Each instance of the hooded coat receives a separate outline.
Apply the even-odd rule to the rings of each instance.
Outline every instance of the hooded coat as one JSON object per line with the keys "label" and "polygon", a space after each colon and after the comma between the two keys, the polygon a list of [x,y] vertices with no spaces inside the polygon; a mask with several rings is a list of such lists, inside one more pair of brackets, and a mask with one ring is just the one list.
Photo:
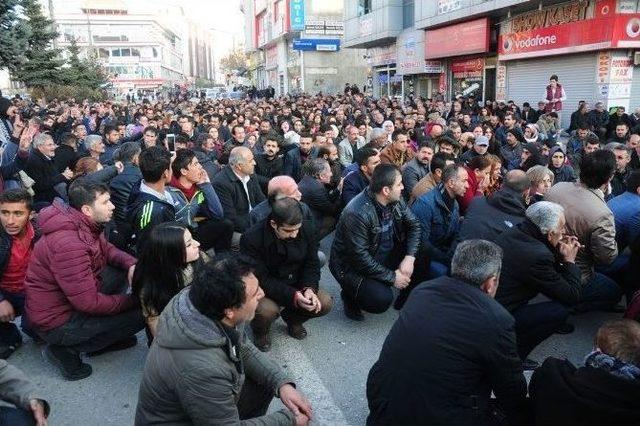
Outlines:
{"label": "hooded coat", "polygon": [[100,292],[102,286],[101,273],[107,264],[126,271],[136,263],[136,259],[107,242],[101,226],[79,211],[57,201],[53,205],[41,211],[38,217],[38,222],[42,235],[35,245],[28,268],[25,283],[26,300],[25,309],[31,325],[37,330],[46,331],[57,328],[67,323],[75,311],[90,315],[114,315],[132,308],[136,304],[135,297],[128,295],[107,295]]}
{"label": "hooded coat", "polygon": [[555,153],[559,151],[564,153],[560,146],[554,146],[550,151],[549,155],[549,159],[548,168],[553,172],[554,176],[554,183],[565,182],[576,182],[577,178],[574,169],[570,165],[565,162],[562,166],[558,168],[554,167],[551,159]]}
{"label": "hooded coat", "polygon": [[141,382],[135,420],[135,426],[155,424],[170,424],[175,426],[232,424],[249,426],[288,425],[295,424],[293,414],[286,408],[256,418],[240,421],[237,405],[246,376],[276,393],[283,384],[294,383],[274,361],[260,351],[247,339],[243,329],[231,329],[203,315],[194,307],[189,298],[189,287],[174,297],[163,311],[159,319],[156,337],[148,354]]}

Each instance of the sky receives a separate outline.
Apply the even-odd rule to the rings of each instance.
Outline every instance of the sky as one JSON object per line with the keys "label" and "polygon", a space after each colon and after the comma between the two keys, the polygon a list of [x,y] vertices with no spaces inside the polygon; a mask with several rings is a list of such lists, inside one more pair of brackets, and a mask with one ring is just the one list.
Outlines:
{"label": "sky", "polygon": [[218,59],[223,56],[233,48],[234,36],[236,47],[244,43],[244,19],[243,15],[240,11],[240,0],[183,0],[179,3],[183,6],[186,13],[206,27],[214,30],[215,39],[214,44],[215,53]]}

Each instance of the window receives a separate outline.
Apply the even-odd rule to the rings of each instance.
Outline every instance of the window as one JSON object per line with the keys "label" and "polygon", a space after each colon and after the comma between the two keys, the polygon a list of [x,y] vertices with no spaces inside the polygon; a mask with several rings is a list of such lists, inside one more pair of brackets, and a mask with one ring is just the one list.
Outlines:
{"label": "window", "polygon": [[414,24],[414,6],[415,0],[403,0],[403,29],[411,28]]}
{"label": "window", "polygon": [[131,50],[131,56],[135,56],[139,57],[140,56],[140,52],[139,49],[133,48]]}
{"label": "window", "polygon": [[121,49],[121,56],[126,57],[131,56],[131,49],[127,48],[125,49]]}
{"label": "window", "polygon": [[371,12],[372,10],[372,0],[358,0],[358,16],[362,16],[367,14]]}
{"label": "window", "polygon": [[113,49],[112,52],[111,56],[114,57],[119,57],[121,56],[120,49]]}
{"label": "window", "polygon": [[273,3],[273,21],[274,23],[277,22],[280,16],[280,2],[279,0]]}
{"label": "window", "polygon": [[99,58],[100,58],[104,59],[109,57],[109,51],[108,49],[100,48],[98,50],[98,54]]}

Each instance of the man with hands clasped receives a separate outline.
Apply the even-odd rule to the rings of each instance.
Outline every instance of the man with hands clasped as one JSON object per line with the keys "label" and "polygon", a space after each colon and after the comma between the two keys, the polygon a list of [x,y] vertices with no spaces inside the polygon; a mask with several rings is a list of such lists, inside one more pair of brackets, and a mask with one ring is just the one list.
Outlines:
{"label": "man with hands clasped", "polygon": [[387,310],[393,301],[394,294],[392,287],[402,290],[407,288],[412,278],[415,258],[420,240],[420,225],[415,216],[407,206],[402,196],[403,187],[401,174],[397,166],[390,164],[381,164],[375,168],[368,188],[356,196],[345,208],[337,225],[330,258],[330,270],[342,288],[342,296],[346,317],[361,322],[364,318],[361,310],[372,313],[381,313]]}
{"label": "man with hands clasped", "polygon": [[319,289],[320,265],[318,258],[318,240],[311,223],[305,221],[301,203],[296,199],[286,197],[273,202],[271,213],[266,219],[256,223],[244,233],[240,242],[241,253],[256,263],[255,272],[266,295],[260,302],[256,310],[255,318],[251,323],[255,344],[261,351],[268,351],[271,345],[269,331],[272,323],[281,315],[287,326],[289,335],[297,339],[304,339],[308,335],[303,323],[309,319],[327,314],[332,306],[332,298],[328,293]]}
{"label": "man with hands clasped", "polygon": [[[515,318],[518,353],[523,361],[536,346],[554,333],[571,333],[574,327],[566,322],[569,315],[569,307],[583,301],[580,269],[575,262],[578,251],[582,247],[577,238],[566,233],[564,208],[558,204],[546,201],[540,201],[530,206],[526,211],[526,220],[501,234],[495,242],[504,249],[503,265],[499,287],[495,297]],[[540,292],[551,300],[538,303],[530,303]],[[525,367],[536,367],[531,362],[527,360]]]}

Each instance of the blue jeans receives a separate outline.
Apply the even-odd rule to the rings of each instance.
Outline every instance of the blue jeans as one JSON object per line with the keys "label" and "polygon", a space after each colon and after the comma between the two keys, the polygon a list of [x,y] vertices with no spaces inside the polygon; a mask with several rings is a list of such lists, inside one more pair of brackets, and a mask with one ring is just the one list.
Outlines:
{"label": "blue jeans", "polygon": [[545,302],[525,305],[519,307],[511,313],[515,320],[515,328],[518,354],[522,360],[526,359],[529,353],[539,344],[552,335],[559,326],[565,323],[569,315],[568,309],[558,302],[554,301]]}
{"label": "blue jeans", "polygon": [[449,268],[448,266],[441,263],[435,261],[431,261],[429,268],[429,279],[433,279],[437,278],[441,276],[446,276],[448,273]]}
{"label": "blue jeans", "polygon": [[[5,292],[3,295],[5,300],[7,300],[13,307],[16,318],[22,315],[22,321],[21,328],[26,334],[33,338],[37,338],[34,332],[30,329],[24,310],[25,296],[21,294]],[[12,322],[0,322],[0,345],[15,346],[22,343],[22,337],[16,325]]]}
{"label": "blue jeans", "polygon": [[32,412],[19,408],[3,406],[0,409],[0,426],[33,426],[36,424]]}
{"label": "blue jeans", "polygon": [[576,311],[583,312],[594,310],[606,310],[612,308],[620,301],[622,294],[621,289],[614,280],[601,273],[596,272],[590,280],[583,284],[581,302],[575,308]]}

